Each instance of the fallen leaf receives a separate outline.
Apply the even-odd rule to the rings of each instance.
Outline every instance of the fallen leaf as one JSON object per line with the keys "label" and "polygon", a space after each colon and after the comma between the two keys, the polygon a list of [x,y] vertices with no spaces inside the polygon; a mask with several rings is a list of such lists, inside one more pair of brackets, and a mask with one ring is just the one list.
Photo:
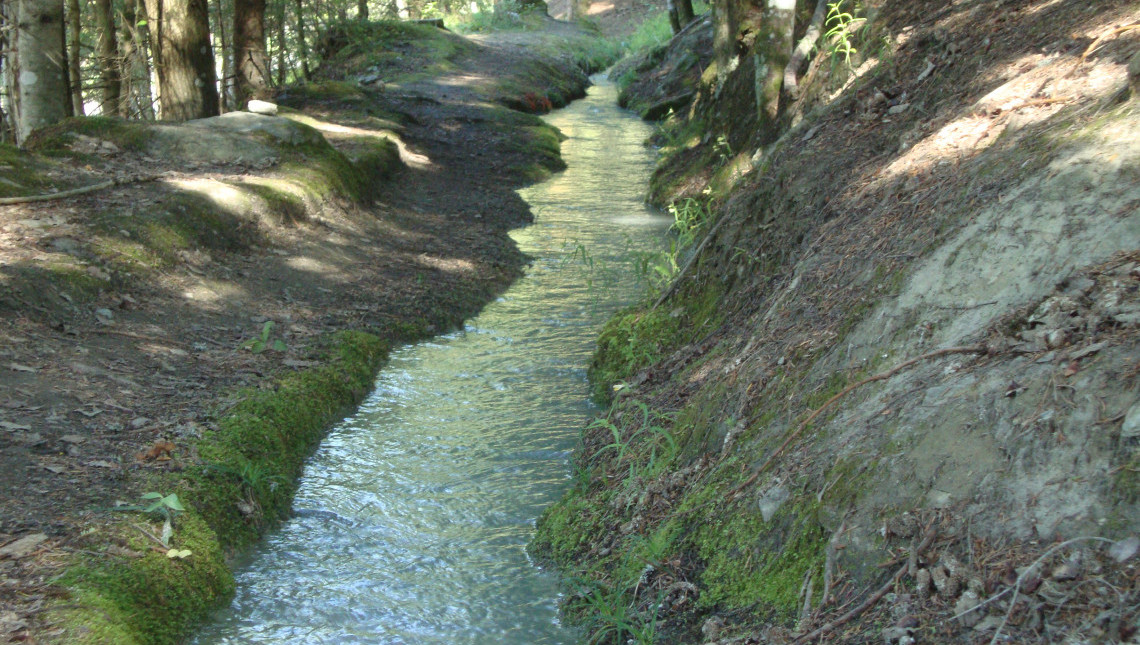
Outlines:
{"label": "fallen leaf", "polygon": [[31,367],[14,363],[10,363],[9,366],[11,370],[21,372],[34,373],[38,372],[38,369]]}
{"label": "fallen leaf", "polygon": [[93,467],[110,468],[116,468],[119,466],[116,464],[108,461],[102,460],[95,460],[84,463],[87,466]]}
{"label": "fallen leaf", "polygon": [[167,441],[157,441],[151,448],[144,452],[138,453],[135,457],[140,461],[169,460],[171,453],[177,448],[174,443]]}
{"label": "fallen leaf", "polygon": [[38,533],[25,536],[10,543],[0,549],[0,559],[7,558],[17,559],[25,557],[32,553],[37,547],[48,539],[46,535],[42,533]]}
{"label": "fallen leaf", "polygon": [[1066,377],[1070,377],[1076,374],[1080,371],[1080,361],[1074,360],[1069,362],[1065,369],[1064,368],[1063,375]]}
{"label": "fallen leaf", "polygon": [[60,437],[60,441],[76,444],[80,443],[84,443],[87,438],[79,435],[70,434]]}
{"label": "fallen leaf", "polygon": [[94,408],[90,411],[80,409],[76,409],[75,411],[89,418],[91,418],[103,413],[105,410]]}
{"label": "fallen leaf", "polygon": [[105,548],[105,552],[109,554],[125,557],[136,558],[143,557],[146,553],[139,552],[113,544]]}
{"label": "fallen leaf", "polygon": [[43,467],[44,469],[56,474],[61,474],[66,472],[66,468],[56,465],[44,465]]}
{"label": "fallen leaf", "polygon": [[19,424],[5,421],[0,421],[0,428],[10,431],[23,431],[32,430],[30,425]]}
{"label": "fallen leaf", "polygon": [[172,548],[166,552],[166,556],[171,559],[183,559],[193,554],[190,550],[180,550],[176,548]]}

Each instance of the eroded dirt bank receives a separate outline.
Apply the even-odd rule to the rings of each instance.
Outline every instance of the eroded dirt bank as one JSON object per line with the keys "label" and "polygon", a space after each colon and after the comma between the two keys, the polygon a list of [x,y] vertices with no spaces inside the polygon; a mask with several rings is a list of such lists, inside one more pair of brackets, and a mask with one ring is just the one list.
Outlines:
{"label": "eroded dirt bank", "polygon": [[596,393],[614,406],[585,432],[575,462],[575,489],[542,519],[533,553],[563,566],[571,585],[566,612],[587,622],[594,642],[741,643],[1136,642],[1140,593],[1136,583],[1140,344],[1140,116],[1137,14],[1135,2],[1023,1],[946,3],[891,0],[866,3],[870,20],[850,32],[857,54],[849,64],[821,54],[801,71],[799,91],[782,115],[783,136],[762,147],[754,113],[757,71],[746,49],[720,83],[708,56],[685,49],[700,40],[696,25],[683,45],[626,65],[632,106],[673,108],[658,139],[667,152],[650,189],[653,201],[681,205],[704,240],[672,286],[614,319],[602,334],[592,370]]}
{"label": "eroded dirt bank", "polygon": [[[558,132],[517,108],[540,112],[584,94],[588,75],[614,55],[586,31],[535,16],[526,30],[465,38],[424,25],[351,24],[324,39],[325,62],[312,82],[278,91],[279,116],[234,115],[183,125],[128,123],[102,119],[77,120],[38,135],[32,154],[4,149],[4,196],[22,197],[117,180],[114,186],[67,199],[0,206],[0,637],[43,642],[167,642],[177,639],[206,611],[233,593],[224,555],[256,538],[289,510],[294,478],[324,429],[367,391],[390,346],[452,329],[518,277],[525,259],[505,233],[530,221],[530,212],[513,190],[561,168]],[[145,505],[172,494],[179,496],[147,514],[111,511],[118,504]],[[173,516],[173,532],[164,536],[163,515]]]}

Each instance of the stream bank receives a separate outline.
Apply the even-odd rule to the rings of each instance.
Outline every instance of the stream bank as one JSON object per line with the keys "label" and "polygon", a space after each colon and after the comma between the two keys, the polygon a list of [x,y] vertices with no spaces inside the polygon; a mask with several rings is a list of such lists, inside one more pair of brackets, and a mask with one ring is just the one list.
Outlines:
{"label": "stream bank", "polygon": [[886,0],[863,3],[849,61],[824,44],[801,70],[799,91],[782,103],[777,136],[758,127],[756,89],[762,70],[748,42],[763,30],[738,33],[729,69],[687,49],[696,32],[627,66],[632,105],[662,117],[663,158],[650,188],[650,200],[682,210],[697,233],[668,286],[612,319],[603,332],[591,369],[596,395],[611,407],[583,432],[573,491],[544,514],[531,552],[560,567],[570,584],[563,612],[584,622],[592,643],[809,643],[1134,642],[1140,626],[1135,568],[1140,529],[1136,473],[1140,450],[1140,144],[1140,62],[1136,3],[1014,0],[953,3]]}
{"label": "stream bank", "polygon": [[[186,125],[128,123],[106,119],[74,120],[41,134],[31,154],[5,148],[5,163],[15,171],[5,194],[19,197],[115,179],[113,187],[64,201],[5,206],[0,214],[0,336],[3,359],[0,506],[5,634],[45,642],[171,643],[234,590],[227,558],[286,517],[302,462],[328,428],[366,394],[392,346],[454,329],[517,279],[526,260],[506,232],[530,221],[529,209],[513,190],[562,168],[558,133],[537,118],[505,106],[545,109],[584,94],[589,73],[616,52],[583,28],[536,18],[527,30],[466,38],[420,25],[351,24],[325,41],[327,60],[311,83],[278,91],[279,117],[242,115]],[[150,514],[111,511],[117,504],[136,505],[149,492],[169,500]],[[160,512],[173,516],[173,532],[165,539]]]}

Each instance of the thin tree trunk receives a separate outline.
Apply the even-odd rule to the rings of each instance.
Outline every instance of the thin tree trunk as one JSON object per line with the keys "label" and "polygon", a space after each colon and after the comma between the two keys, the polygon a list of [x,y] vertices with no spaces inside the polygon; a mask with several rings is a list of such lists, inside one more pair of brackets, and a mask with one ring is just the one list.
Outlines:
{"label": "thin tree trunk", "polygon": [[0,142],[9,143],[12,139],[14,125],[9,118],[12,112],[11,108],[15,88],[14,79],[11,73],[11,61],[9,41],[9,34],[13,27],[12,13],[13,9],[10,2],[4,0],[0,5],[0,76],[3,80],[4,91],[0,105]]}
{"label": "thin tree trunk", "polygon": [[[153,75],[151,40],[149,22],[145,20],[139,20],[138,17],[148,15],[143,0],[134,0],[134,12],[130,21],[134,40],[136,44],[139,88],[137,94],[139,102],[139,112],[140,118],[152,120],[156,118]],[[133,0],[126,0],[129,5]]]}
{"label": "thin tree trunk", "polygon": [[59,53],[62,66],[63,80],[63,88],[64,94],[62,98],[66,116],[70,117],[74,116],[74,112],[71,94],[71,79],[67,41],[66,26],[66,12],[64,15],[64,24],[60,26],[63,31],[61,34],[61,49]]}
{"label": "thin tree trunk", "polygon": [[15,34],[15,63],[12,70],[17,88],[15,95],[17,141],[23,144],[34,129],[55,123],[65,118],[69,103],[68,88],[65,82],[64,33],[64,8],[62,0],[18,0],[16,9],[17,19]]}
{"label": "thin tree trunk", "polygon": [[68,58],[69,66],[69,83],[73,116],[84,116],[84,108],[82,92],[82,80],[80,66],[80,37],[81,15],[79,0],[68,0],[67,7],[69,31],[69,54]]}
{"label": "thin tree trunk", "polygon": [[155,41],[154,51],[159,83],[161,118],[165,120],[185,120],[219,115],[219,105],[213,51],[210,39],[207,0],[147,0],[148,22],[155,26],[151,33]]}
{"label": "thin tree trunk", "polygon": [[305,35],[305,28],[303,0],[296,0],[295,7],[296,7],[297,37],[299,48],[299,54],[301,61],[303,77],[306,81],[310,78],[311,72],[309,65],[307,43]]}
{"label": "thin tree trunk", "polygon": [[357,0],[357,19],[363,21],[368,20],[369,15],[368,0]]}
{"label": "thin tree trunk", "polygon": [[216,32],[219,43],[219,49],[222,59],[222,77],[219,82],[220,90],[220,106],[223,113],[231,111],[231,91],[234,81],[233,59],[227,41],[224,16],[224,0],[217,0],[214,6],[217,26]]}
{"label": "thin tree trunk", "polygon": [[680,32],[681,28],[681,24],[679,16],[679,12],[675,0],[667,0],[667,8],[668,16],[672,32],[674,35]]}
{"label": "thin tree trunk", "polygon": [[101,89],[101,114],[112,116],[119,114],[121,99],[121,83],[118,42],[112,0],[95,0],[95,14],[98,37],[96,57],[99,70]]}
{"label": "thin tree trunk", "polygon": [[277,87],[284,86],[286,79],[285,45],[286,39],[286,10],[283,1],[280,6],[277,24],[278,29],[277,48]]}
{"label": "thin tree trunk", "polygon": [[[233,45],[234,49],[235,83],[235,93],[238,105],[242,107],[249,98],[260,98],[269,85],[268,55],[266,49],[265,24],[266,0],[234,0]],[[280,34],[279,51],[285,51],[284,42],[285,31],[283,27]],[[285,25],[284,14],[280,24]]]}

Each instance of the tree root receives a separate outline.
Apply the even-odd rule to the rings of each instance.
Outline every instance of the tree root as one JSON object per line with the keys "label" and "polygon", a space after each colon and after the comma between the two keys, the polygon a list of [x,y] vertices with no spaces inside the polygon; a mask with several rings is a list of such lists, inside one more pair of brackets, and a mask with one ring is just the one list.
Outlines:
{"label": "tree root", "polygon": [[109,180],[90,185],[54,193],[23,196],[6,197],[0,198],[0,205],[10,205],[57,200],[78,196],[116,186],[139,182],[152,181],[162,176],[162,174],[140,176]]}
{"label": "tree root", "polygon": [[[859,605],[839,617],[812,631],[797,638],[793,643],[797,644],[811,642],[826,633],[832,631],[859,616],[874,605],[887,594],[890,590],[908,571],[910,565],[904,564],[886,583]],[[916,548],[915,552],[920,554],[930,547],[936,536],[936,531],[932,528],[928,528],[922,541]]]}

